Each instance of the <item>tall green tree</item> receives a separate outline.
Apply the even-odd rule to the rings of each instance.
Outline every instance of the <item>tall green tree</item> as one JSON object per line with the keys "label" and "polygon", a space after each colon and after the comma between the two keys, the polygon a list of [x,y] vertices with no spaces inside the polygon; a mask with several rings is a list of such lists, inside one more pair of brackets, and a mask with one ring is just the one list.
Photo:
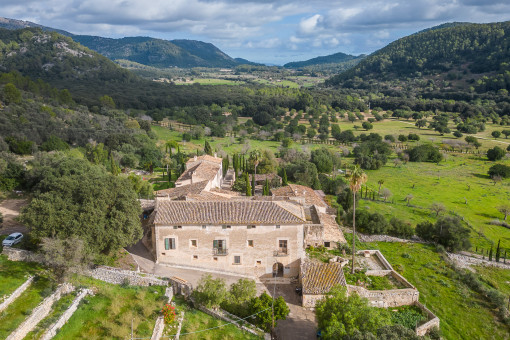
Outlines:
{"label": "tall green tree", "polygon": [[262,329],[267,332],[268,332],[277,326],[277,320],[285,320],[290,311],[282,296],[279,297],[273,301],[273,298],[264,292],[259,297],[252,300],[251,309],[251,314],[256,314],[256,324]]}
{"label": "tall green tree", "polygon": [[287,169],[283,168],[282,181],[282,186],[287,186],[288,184],[288,182],[286,170]]}
{"label": "tall green tree", "polygon": [[377,330],[382,327],[390,324],[390,318],[387,312],[384,310],[376,308],[370,306],[367,298],[362,298],[357,294],[351,294],[348,296],[345,287],[339,285],[332,288],[316,305],[315,311],[318,323],[319,329],[321,329],[321,337],[326,340],[331,340],[342,339],[346,336],[351,336],[358,332],[376,334]]}
{"label": "tall green tree", "polygon": [[137,242],[142,236],[142,230],[140,220],[141,209],[136,194],[127,178],[111,175],[102,167],[91,164],[85,160],[72,158],[59,153],[54,153],[37,159],[32,163],[32,168],[27,174],[27,184],[34,193],[33,199],[24,209],[20,217],[24,224],[28,226],[32,234],[36,238],[48,237],[52,238],[65,239],[75,236],[83,240],[90,251],[96,254],[102,253],[106,254]]}
{"label": "tall green tree", "polygon": [[352,252],[352,264],[351,273],[354,274],[355,264],[355,251],[356,229],[355,225],[356,211],[356,193],[360,190],[362,186],[367,180],[367,176],[364,172],[359,165],[355,165],[349,177],[349,186],[353,194],[353,229]]}
{"label": "tall green tree", "polygon": [[246,193],[245,191],[246,196],[252,196],[252,189],[250,183],[249,176],[247,172],[244,173],[245,175],[246,191]]}
{"label": "tall green tree", "polygon": [[213,153],[213,151],[211,146],[208,141],[205,141],[204,149],[204,153],[208,155],[212,155]]}

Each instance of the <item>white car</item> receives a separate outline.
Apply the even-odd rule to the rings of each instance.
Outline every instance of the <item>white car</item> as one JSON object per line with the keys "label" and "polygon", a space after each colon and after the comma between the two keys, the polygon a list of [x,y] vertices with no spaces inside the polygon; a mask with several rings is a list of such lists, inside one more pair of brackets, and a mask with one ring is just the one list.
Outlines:
{"label": "white car", "polygon": [[23,234],[21,233],[11,233],[7,238],[2,241],[2,246],[11,246],[20,242],[23,238]]}

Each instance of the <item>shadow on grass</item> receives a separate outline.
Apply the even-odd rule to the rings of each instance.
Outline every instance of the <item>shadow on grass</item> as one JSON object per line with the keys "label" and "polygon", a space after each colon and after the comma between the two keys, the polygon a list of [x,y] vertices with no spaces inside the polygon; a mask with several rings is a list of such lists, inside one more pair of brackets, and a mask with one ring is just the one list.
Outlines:
{"label": "shadow on grass", "polygon": [[478,178],[485,179],[489,179],[489,180],[491,179],[489,175],[474,173],[472,173],[473,176]]}

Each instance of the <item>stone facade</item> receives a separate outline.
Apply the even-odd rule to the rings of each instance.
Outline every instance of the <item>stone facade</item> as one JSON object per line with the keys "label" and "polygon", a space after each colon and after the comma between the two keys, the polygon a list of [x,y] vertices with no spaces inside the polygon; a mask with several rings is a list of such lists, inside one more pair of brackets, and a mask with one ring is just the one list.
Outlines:
{"label": "stone facade", "polygon": [[29,287],[35,277],[31,276],[20,286],[10,295],[4,299],[0,305],[0,313],[4,310],[15,300]]}
{"label": "stone facade", "polygon": [[67,294],[73,291],[74,287],[71,285],[66,283],[59,286],[55,292],[51,295],[43,300],[32,312],[18,328],[7,337],[6,340],[20,340],[24,338],[28,333],[34,329],[37,324],[49,314],[51,310],[54,303],[60,299],[62,295]]}
{"label": "stone facade", "polygon": [[[300,258],[304,256],[303,241],[303,224],[300,225],[258,225],[254,227],[246,225],[232,225],[225,227],[220,225],[194,226],[184,226],[176,230],[173,226],[156,226],[153,231],[157,259],[158,263],[194,268],[208,269],[227,273],[240,274],[255,277],[271,277],[276,262],[281,269],[284,277],[294,277],[299,275]],[[165,249],[165,241],[169,238],[175,239],[175,249]],[[286,252],[275,253],[280,249],[280,241],[286,241]],[[216,241],[221,241],[223,249],[218,251],[213,248]]]}

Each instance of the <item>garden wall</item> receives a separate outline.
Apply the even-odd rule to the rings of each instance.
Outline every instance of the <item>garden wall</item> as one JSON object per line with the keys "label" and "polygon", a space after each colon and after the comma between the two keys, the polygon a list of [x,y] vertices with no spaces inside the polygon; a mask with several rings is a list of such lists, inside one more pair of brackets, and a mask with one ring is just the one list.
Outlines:
{"label": "garden wall", "polygon": [[57,322],[50,326],[46,332],[42,335],[41,340],[49,340],[53,338],[57,334],[58,330],[62,328],[67,322],[78,308],[79,304],[84,297],[89,294],[92,294],[92,291],[88,289],[83,289],[73,301],[69,307],[61,316],[57,321]]}
{"label": "garden wall", "polygon": [[32,312],[15,331],[10,334],[5,340],[20,340],[24,338],[28,333],[34,329],[37,324],[49,314],[51,310],[54,303],[60,299],[63,294],[67,294],[73,291],[75,287],[70,284],[66,283],[59,286],[53,294],[43,300]]}
{"label": "garden wall", "polygon": [[161,279],[151,274],[143,274],[133,271],[124,270],[111,267],[104,266],[100,266],[85,273],[85,274],[99,280],[110,283],[114,284],[118,284],[129,283],[129,285],[144,286],[153,286],[151,285],[167,286],[169,282]]}
{"label": "garden wall", "polygon": [[0,312],[1,312],[5,309],[15,300],[25,291],[32,282],[34,278],[35,277],[31,276],[21,285],[10,295],[6,298],[4,299],[0,305]]}
{"label": "garden wall", "polygon": [[416,300],[415,305],[421,309],[427,314],[428,320],[427,322],[421,325],[416,328],[416,334],[419,336],[423,336],[427,334],[431,329],[436,328],[440,329],[440,319],[427,308],[422,304]]}
{"label": "garden wall", "polygon": [[349,294],[354,292],[358,293],[362,297],[367,298],[370,302],[372,306],[382,308],[395,307],[407,305],[411,305],[418,301],[419,295],[418,289],[410,288],[401,289],[385,290],[368,290],[362,287],[350,285],[347,285],[347,289]]}

